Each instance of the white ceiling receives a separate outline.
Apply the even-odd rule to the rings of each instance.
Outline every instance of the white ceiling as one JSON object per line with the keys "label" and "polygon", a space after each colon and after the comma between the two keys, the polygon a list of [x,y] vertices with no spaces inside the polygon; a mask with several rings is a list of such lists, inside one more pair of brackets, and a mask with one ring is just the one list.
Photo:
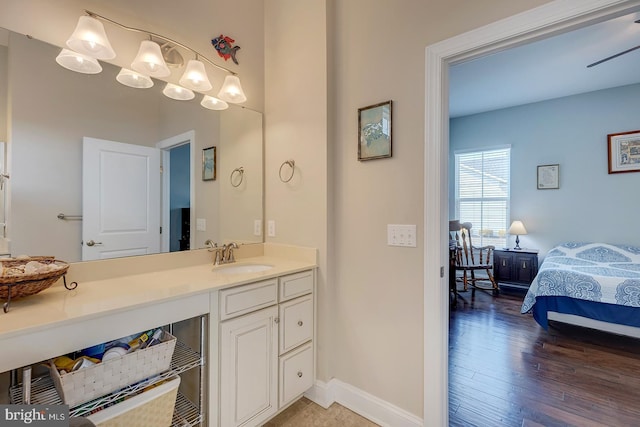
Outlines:
{"label": "white ceiling", "polygon": [[457,117],[587,92],[640,82],[640,49],[590,68],[586,65],[634,47],[640,45],[640,24],[633,22],[640,19],[640,11],[594,25],[455,65],[450,68],[450,117]]}

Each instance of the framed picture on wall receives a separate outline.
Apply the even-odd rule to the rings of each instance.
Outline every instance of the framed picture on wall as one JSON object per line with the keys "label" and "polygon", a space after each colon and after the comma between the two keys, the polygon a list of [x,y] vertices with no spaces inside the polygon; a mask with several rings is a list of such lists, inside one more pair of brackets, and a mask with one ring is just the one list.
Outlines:
{"label": "framed picture on wall", "polygon": [[631,172],[640,172],[640,130],[608,135],[608,174]]}
{"label": "framed picture on wall", "polygon": [[392,153],[392,100],[358,109],[358,161],[377,159],[391,157]]}
{"label": "framed picture on wall", "polygon": [[537,166],[537,189],[559,189],[559,164],[553,164],[551,165],[541,165]]}
{"label": "framed picture on wall", "polygon": [[203,149],[202,162],[202,181],[216,180],[216,148],[217,147],[214,146]]}

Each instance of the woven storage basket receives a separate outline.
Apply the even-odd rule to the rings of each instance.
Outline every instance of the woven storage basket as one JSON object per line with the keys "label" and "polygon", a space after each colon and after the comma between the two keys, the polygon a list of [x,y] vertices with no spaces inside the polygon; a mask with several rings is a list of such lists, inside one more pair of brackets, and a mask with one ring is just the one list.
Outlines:
{"label": "woven storage basket", "polygon": [[176,343],[176,338],[164,330],[161,343],[126,354],[118,358],[113,359],[61,375],[56,368],[52,360],[49,365],[50,374],[62,401],[72,407],[103,396],[127,386],[169,370]]}
{"label": "woven storage basket", "polygon": [[97,427],[168,427],[172,424],[172,420],[178,389],[180,382],[180,377],[176,376],[169,379],[168,381],[115,405],[104,409],[90,415],[88,419],[94,423]]}
{"label": "woven storage basket", "polygon": [[[0,259],[3,269],[0,278],[0,299],[8,299],[9,293],[12,299],[32,295],[37,293],[49,287],[68,271],[69,264],[63,261],[57,260],[51,256],[34,256],[26,258],[12,258]],[[56,270],[42,273],[26,274],[21,270],[29,261],[37,261],[43,264],[54,264],[60,267]]]}

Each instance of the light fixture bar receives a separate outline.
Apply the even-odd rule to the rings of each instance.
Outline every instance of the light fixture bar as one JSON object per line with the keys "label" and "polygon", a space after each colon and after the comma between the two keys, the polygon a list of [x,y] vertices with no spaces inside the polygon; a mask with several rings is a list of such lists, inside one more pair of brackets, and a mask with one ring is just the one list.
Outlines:
{"label": "light fixture bar", "polygon": [[181,47],[193,53],[200,59],[217,68],[235,76],[237,74],[229,69],[214,63],[210,60],[195,50],[181,43],[162,35],[145,30],[140,29],[123,25],[113,20],[85,9],[85,12],[88,16],[108,22],[126,30],[146,34],[163,40]]}

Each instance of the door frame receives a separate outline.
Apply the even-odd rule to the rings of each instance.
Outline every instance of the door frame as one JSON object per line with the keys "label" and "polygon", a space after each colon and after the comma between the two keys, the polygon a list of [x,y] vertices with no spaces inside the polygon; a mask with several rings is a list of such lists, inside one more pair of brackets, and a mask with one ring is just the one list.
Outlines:
{"label": "door frame", "polygon": [[170,150],[182,145],[190,144],[190,207],[190,231],[189,248],[193,250],[195,239],[195,181],[195,131],[191,130],[181,134],[162,140],[155,145],[161,150],[162,169],[161,192],[161,222],[162,228],[160,252],[169,252],[170,248],[170,233],[167,231],[170,230],[170,197],[169,193],[170,185]]}
{"label": "door frame", "polygon": [[[425,82],[424,219],[424,275],[423,279],[424,297],[424,392],[423,417],[432,425],[448,426],[448,304],[448,269],[444,268],[448,260],[448,182],[449,160],[448,66],[458,62],[482,56],[548,36],[572,30],[627,13],[640,6],[640,0],[556,0],[538,7],[426,47],[425,54]],[[444,272],[441,277],[441,267]]]}

